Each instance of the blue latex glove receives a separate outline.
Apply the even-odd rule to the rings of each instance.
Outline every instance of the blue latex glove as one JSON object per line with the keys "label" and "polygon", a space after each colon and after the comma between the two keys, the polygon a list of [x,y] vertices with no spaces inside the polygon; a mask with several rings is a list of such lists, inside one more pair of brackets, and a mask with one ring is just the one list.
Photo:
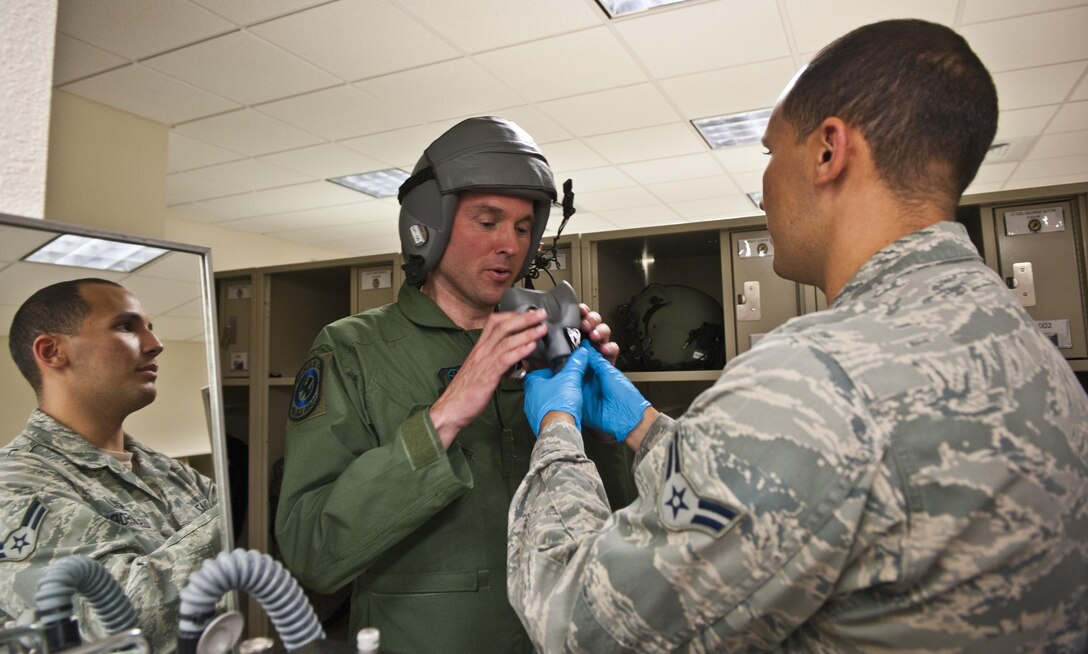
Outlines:
{"label": "blue latex glove", "polygon": [[545,415],[551,411],[559,411],[568,413],[574,418],[577,429],[581,429],[583,392],[582,387],[590,351],[578,347],[559,372],[554,373],[549,369],[536,370],[526,375],[524,383],[525,394],[524,401],[524,410],[535,436],[539,436],[540,424]]}
{"label": "blue latex glove", "polygon": [[590,369],[587,380],[583,388],[583,401],[582,405],[585,422],[589,426],[612,435],[620,442],[624,441],[628,434],[641,422],[645,409],[651,406],[628,378],[583,340],[583,349],[588,352]]}

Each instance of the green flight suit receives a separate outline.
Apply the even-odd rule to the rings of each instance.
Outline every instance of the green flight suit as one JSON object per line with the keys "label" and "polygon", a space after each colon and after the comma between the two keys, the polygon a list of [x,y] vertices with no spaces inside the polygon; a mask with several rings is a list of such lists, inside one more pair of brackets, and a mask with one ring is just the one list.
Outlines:
{"label": "green flight suit", "polygon": [[[308,359],[298,374],[290,408],[282,489],[276,520],[276,536],[286,564],[303,585],[327,594],[353,581],[350,634],[367,625],[380,628],[383,652],[528,652],[532,647],[506,596],[507,515],[513,494],[526,473],[534,441],[522,408],[522,384],[504,380],[487,409],[444,451],[427,413],[479,338],[480,330],[462,330],[414,286],[403,285],[396,303],[336,321],[317,336]],[[636,494],[626,447],[588,443],[615,508],[626,505]]]}

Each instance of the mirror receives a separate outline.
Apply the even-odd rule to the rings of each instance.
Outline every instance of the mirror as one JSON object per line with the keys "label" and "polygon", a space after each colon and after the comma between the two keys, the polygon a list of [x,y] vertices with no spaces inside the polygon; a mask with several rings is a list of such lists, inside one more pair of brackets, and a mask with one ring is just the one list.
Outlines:
{"label": "mirror", "polygon": [[[0,361],[0,377],[6,390],[4,411],[0,413],[0,446],[8,443],[24,429],[28,417],[37,404],[33,390],[19,372],[7,350],[8,331],[16,310],[33,292],[52,283],[84,277],[99,277],[119,283],[140,300],[165,348],[159,359],[158,393],[154,402],[129,416],[124,425],[125,431],[140,441],[165,454],[183,460],[216,482],[224,546],[228,552],[233,546],[227,464],[212,293],[212,275],[209,248],[47,221],[0,214],[0,333],[5,343]],[[127,273],[23,261],[28,254],[65,233],[149,246],[166,250],[165,254]]]}

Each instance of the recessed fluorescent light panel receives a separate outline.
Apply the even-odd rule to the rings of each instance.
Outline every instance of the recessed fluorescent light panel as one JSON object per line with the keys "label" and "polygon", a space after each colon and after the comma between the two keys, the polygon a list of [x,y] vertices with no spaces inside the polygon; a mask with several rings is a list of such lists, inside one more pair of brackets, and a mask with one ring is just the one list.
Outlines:
{"label": "recessed fluorescent light panel", "polygon": [[329,181],[375,197],[387,197],[396,196],[401,185],[410,175],[404,171],[396,168],[351,175],[329,179]]}
{"label": "recessed fluorescent light panel", "polygon": [[697,119],[691,121],[713,150],[731,146],[761,143],[772,109],[768,108],[754,111]]}
{"label": "recessed fluorescent light panel", "polygon": [[641,12],[656,8],[661,6],[679,3],[686,0],[598,0],[598,2],[611,18],[619,17],[623,15]]}
{"label": "recessed fluorescent light panel", "polygon": [[760,204],[762,200],[762,195],[764,194],[760,191],[746,193],[751,201],[756,207],[761,209]]}
{"label": "recessed fluorescent light panel", "polygon": [[60,236],[23,258],[24,261],[123,272],[129,272],[165,254],[167,250],[138,244],[86,237],[68,234]]}

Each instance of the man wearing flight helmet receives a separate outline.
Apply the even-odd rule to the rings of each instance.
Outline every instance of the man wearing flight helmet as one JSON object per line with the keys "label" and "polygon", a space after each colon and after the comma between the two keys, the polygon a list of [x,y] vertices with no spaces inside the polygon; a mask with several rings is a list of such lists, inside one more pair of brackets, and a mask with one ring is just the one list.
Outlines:
{"label": "man wearing flight helmet", "polygon": [[[327,593],[353,581],[351,630],[373,625],[381,629],[383,650],[414,652],[528,652],[532,647],[506,597],[506,519],[510,501],[526,470],[534,441],[522,408],[523,387],[505,373],[529,355],[544,332],[544,312],[495,313],[502,292],[525,274],[540,242],[556,192],[548,163],[530,136],[513,123],[496,117],[479,117],[458,123],[429,146],[401,190],[400,234],[407,278],[395,303],[337,321],[320,332],[298,377],[290,411],[283,485],[276,523],[277,539],[287,565],[305,586]],[[615,507],[625,505],[635,494],[622,446],[598,445],[592,452]],[[619,353],[599,315],[583,307],[582,327],[607,358]]]}

